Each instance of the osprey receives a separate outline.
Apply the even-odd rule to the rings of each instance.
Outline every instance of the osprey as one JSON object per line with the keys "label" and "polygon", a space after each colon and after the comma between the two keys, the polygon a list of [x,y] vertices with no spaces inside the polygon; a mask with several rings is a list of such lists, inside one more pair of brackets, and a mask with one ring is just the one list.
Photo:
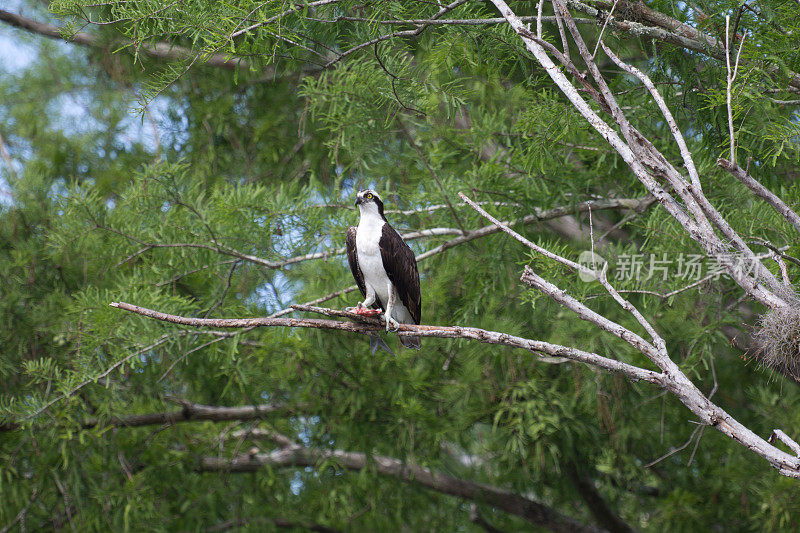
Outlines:
{"label": "osprey", "polygon": [[[349,227],[347,232],[346,247],[349,266],[360,290],[365,299],[355,308],[355,312],[364,315],[376,315],[383,310],[387,331],[398,328],[400,324],[420,324],[421,300],[419,276],[414,253],[385,218],[383,203],[378,193],[373,190],[363,190],[357,193],[355,204],[360,209],[360,219],[358,227]],[[422,340],[416,336],[400,336],[400,341],[405,347],[420,349]],[[373,354],[375,348],[373,339]]]}

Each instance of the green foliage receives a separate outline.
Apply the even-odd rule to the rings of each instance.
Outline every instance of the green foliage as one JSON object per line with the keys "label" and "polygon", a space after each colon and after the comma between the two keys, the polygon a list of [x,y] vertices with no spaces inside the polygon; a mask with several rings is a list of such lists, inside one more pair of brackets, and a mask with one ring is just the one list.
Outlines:
{"label": "green foliage", "polygon": [[[24,510],[27,529],[124,530],[197,530],[218,526],[263,531],[291,521],[298,531],[320,525],[348,531],[476,531],[466,501],[378,474],[374,462],[358,472],[331,458],[308,468],[265,467],[252,474],[199,472],[200,458],[273,451],[274,443],[245,435],[249,429],[271,429],[309,447],[384,455],[525,495],[583,522],[597,523],[570,476],[586,475],[615,514],[640,531],[795,530],[799,490],[746,449],[710,428],[697,429],[683,405],[659,389],[576,363],[467,340],[425,339],[420,353],[402,349],[393,334],[383,337],[398,355],[369,354],[366,337],[315,329],[269,328],[223,333],[155,321],[108,306],[119,300],[169,313],[207,318],[264,316],[345,288],[353,281],[340,249],[347,227],[357,222],[353,192],[369,185],[384,195],[388,220],[403,233],[442,227],[450,233],[408,241],[418,254],[488,223],[456,200],[462,190],[497,217],[519,223],[525,215],[564,205],[569,210],[596,198],[639,198],[645,191],[623,162],[555,89],[507,25],[420,27],[379,22],[428,18],[439,8],[428,2],[329,2],[313,6],[280,2],[189,2],[56,0],[49,7],[79,30],[88,18],[105,46],[87,49],[24,37],[21,31],[0,29],[15,39],[30,39],[37,59],[18,71],[0,70],[0,130],[14,164],[0,167],[0,187],[10,191],[0,210],[0,344],[0,528]],[[644,336],[641,326],[595,283],[582,282],[564,267],[535,255],[501,232],[451,247],[419,263],[423,289],[423,323],[472,326],[565,345],[651,368],[642,355],[518,281],[525,264],[605,316]],[[724,278],[682,291],[691,281],[675,275],[612,279],[664,336],[672,357],[700,388],[757,434],[798,426],[798,389],[747,361],[722,332],[751,323],[760,309],[738,300],[742,292]],[[705,3],[702,21],[688,4],[654,1],[647,5],[718,36],[729,12],[748,33],[734,99],[740,161],[752,156],[751,173],[792,205],[800,204],[798,106],[785,104],[788,73],[800,71],[800,17],[791,2],[768,2],[750,10],[725,2]],[[608,29],[605,41],[653,78],[685,134],[711,202],[761,254],[764,240],[800,257],[794,228],[715,165],[728,148],[724,64],[682,49],[639,41]],[[701,249],[657,204],[642,213],[598,209],[585,214],[516,227],[529,239],[572,260],[594,245],[609,262],[609,277],[632,254],[677,260]],[[637,127],[680,169],[680,154],[657,109],[639,83],[603,66],[611,87]],[[125,427],[118,418],[149,413],[181,413],[180,401],[219,406],[286,404],[259,420],[202,421]],[[148,57],[140,47],[164,41],[192,50],[189,57],[169,63]],[[533,526],[479,501],[480,516],[503,530],[525,530]],[[487,4],[468,2],[445,16],[456,19],[498,16]],[[202,65],[214,53],[247,60],[236,72]],[[352,291],[321,304],[336,308],[355,305],[360,296]],[[518,2],[511,6],[521,15],[535,14],[535,4]],[[559,43],[557,26],[545,23],[545,37]],[[591,43],[599,30],[581,25]]]}

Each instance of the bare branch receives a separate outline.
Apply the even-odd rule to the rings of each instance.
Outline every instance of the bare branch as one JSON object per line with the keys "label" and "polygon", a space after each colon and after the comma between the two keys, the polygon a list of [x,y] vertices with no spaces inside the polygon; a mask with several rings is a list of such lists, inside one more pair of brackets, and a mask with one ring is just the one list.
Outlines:
{"label": "bare branch", "polygon": [[[599,200],[579,203],[573,207],[562,206],[547,210],[536,210],[534,214],[528,215],[519,220],[504,223],[510,227],[518,225],[527,225],[569,215],[573,213],[582,213],[590,210],[621,209],[630,209],[637,212],[642,212],[651,206],[656,201],[651,195],[638,199],[617,199]],[[444,243],[417,256],[417,262],[442,252],[457,245],[482,237],[503,231],[500,226],[493,224],[469,232],[450,241]]]}
{"label": "bare branch", "polygon": [[[620,6],[626,14],[627,20],[609,16],[609,23],[615,30],[629,34],[635,37],[640,37],[662,41],[703,54],[723,62],[725,61],[725,45],[717,39],[687,24],[658,11],[653,10],[642,2],[621,1]],[[594,1],[592,7],[578,0],[567,0],[567,5],[571,8],[586,14],[599,20],[603,15],[603,11],[594,6],[601,6],[608,9],[612,6],[611,0]],[[800,74],[789,72],[789,84],[791,88],[800,88]],[[772,67],[772,73],[778,73],[778,67]]]}
{"label": "bare branch", "polygon": [[[469,327],[455,326],[436,326],[405,324],[400,324],[398,335],[444,338],[460,338],[524,349],[537,354],[543,353],[553,357],[562,357],[579,362],[598,366],[612,372],[621,373],[634,380],[641,380],[661,384],[661,374],[595,354],[555,344],[513,336],[508,334]],[[280,318],[203,319],[168,314],[122,302],[112,302],[111,306],[145,316],[157,320],[197,327],[232,328],[261,327],[294,327],[344,331],[368,335],[386,330],[378,319],[365,317],[345,311],[307,306],[297,308],[331,316],[347,318],[358,322],[348,322],[320,319]]]}
{"label": "bare branch", "polygon": [[[445,204],[434,204],[428,206],[405,210],[385,210],[384,214],[398,214],[406,216],[424,213],[432,213],[438,210],[445,209],[445,208],[449,209],[449,206]],[[511,207],[515,207],[517,208],[522,207],[520,204],[509,202],[478,202],[479,205],[489,205]],[[453,207],[463,206],[457,204]]]}
{"label": "bare branch", "polygon": [[[445,18],[437,19],[378,19],[348,16],[340,16],[330,19],[324,19],[308,17],[309,20],[326,23],[335,23],[343,21],[354,22],[367,22],[372,23],[376,22],[385,25],[411,25],[418,26],[424,24],[435,26],[477,26],[498,25],[506,22],[503,17],[468,19],[449,19]],[[575,21],[580,24],[588,24],[593,25],[597,23],[597,20],[592,18],[579,18]],[[538,16],[521,16],[520,20],[527,23],[538,22],[540,17]],[[548,22],[555,22],[556,17],[552,16],[542,16],[540,20]]]}
{"label": "bare branch", "polygon": [[230,438],[241,438],[245,439],[249,438],[263,440],[267,440],[273,442],[282,448],[289,448],[298,447],[297,443],[285,435],[269,429],[263,428],[250,428],[236,431],[230,434]]}
{"label": "bare branch", "polygon": [[698,191],[702,190],[699,175],[694,164],[693,159],[683,136],[671,112],[652,81],[647,75],[636,68],[622,61],[603,43],[601,43],[606,54],[621,68],[638,78],[650,93],[666,120],[672,134],[679,148],[685,166],[688,172],[693,185]]}
{"label": "bare branch", "polygon": [[[80,426],[85,429],[90,429],[96,427],[139,427],[153,425],[160,425],[169,426],[184,422],[197,422],[206,421],[217,422],[254,420],[264,418],[268,415],[278,412],[290,412],[306,408],[306,404],[298,404],[291,406],[280,403],[233,407],[205,405],[182,400],[173,400],[182,406],[181,410],[116,416],[107,419],[91,418],[85,420]],[[6,424],[0,426],[0,431],[13,431],[20,428],[21,424]]]}
{"label": "bare branch", "polygon": [[619,0],[614,0],[613,4],[610,11],[606,17],[597,40],[597,42],[591,57],[595,59],[598,49],[603,41],[602,42],[603,35],[610,19],[611,18]]}
{"label": "bare branch", "polygon": [[294,311],[296,307],[303,306],[313,306],[315,305],[354,291],[358,289],[357,285],[353,285],[344,289],[330,293],[314,300],[309,301],[304,304],[294,305],[291,306],[271,314],[268,318],[276,318],[290,313]]}
{"label": "bare branch", "polygon": [[[207,250],[239,259],[271,269],[278,269],[305,261],[321,259],[344,254],[346,250],[342,247],[290,257],[282,260],[273,261],[251,254],[247,254],[232,248],[215,243],[210,244],[193,242],[173,243],[150,243],[142,241],[133,236],[108,226],[96,224],[97,228],[115,233],[138,244],[142,247],[118,263],[117,266],[130,261],[141,254],[154,249],[191,248]],[[598,210],[617,209],[631,209],[640,212],[651,206],[655,199],[649,197],[637,198],[604,199],[587,202],[572,207],[562,206],[546,210],[536,209],[534,214],[523,217],[519,223],[526,225],[568,215],[574,212],[585,212],[590,209]],[[403,240],[413,240],[432,236],[455,235],[460,236],[418,256],[417,261],[442,252],[459,244],[499,232],[500,228],[488,226],[472,231],[465,232],[455,228],[431,228],[402,234]],[[439,206],[433,206],[425,209],[433,209]]]}
{"label": "bare branch", "polygon": [[784,201],[761,184],[743,169],[731,161],[721,158],[717,160],[717,164],[727,171],[751,190],[755,194],[764,200],[768,203],[800,232],[800,216],[785,203]]}
{"label": "bare branch", "polygon": [[216,422],[250,420],[263,418],[267,415],[277,412],[291,411],[303,406],[295,406],[291,407],[284,404],[264,404],[248,406],[231,407],[206,405],[180,400],[174,400],[182,405],[182,409],[178,411],[132,415],[111,418],[105,421],[94,419],[90,419],[83,423],[83,428],[89,428],[99,426],[136,427],[150,425],[172,425],[183,422],[209,421]]}
{"label": "bare branch", "polygon": [[242,454],[229,459],[212,456],[203,457],[200,468],[201,472],[257,472],[266,467],[317,467],[321,462],[331,461],[348,470],[360,471],[368,467],[373,468],[379,475],[397,478],[403,482],[417,484],[437,492],[487,504],[524,519],[530,523],[557,532],[600,532],[596,527],[584,525],[538,502],[507,490],[453,476],[410,462],[384,456],[337,450],[329,450],[300,446],[280,448],[270,453]]}
{"label": "bare branch", "polygon": [[773,442],[776,438],[785,444],[794,452],[797,457],[800,457],[800,445],[780,429],[774,429],[769,439],[769,442]]}
{"label": "bare branch", "polygon": [[[693,28],[659,12],[651,10],[642,4],[635,4],[628,2],[622,2],[626,13],[631,13],[636,20],[621,19],[609,14],[607,18],[608,22],[615,30],[631,34],[636,37],[643,37],[671,43],[722,60],[724,56],[722,49],[717,40]],[[604,12],[594,7],[577,0],[567,0],[567,5],[598,20],[603,19]],[[611,1],[607,1],[605,7],[612,7]],[[646,22],[655,26],[647,26],[641,22]]]}
{"label": "bare branch", "polygon": [[[777,290],[781,285],[766,267],[757,260],[752,252],[702,194],[694,195],[694,191],[660,152],[627,121],[596,65],[591,59],[589,51],[564,5],[560,0],[555,0],[555,5],[561,12],[585,62],[600,88],[601,96],[595,95],[599,102],[604,104],[622,130],[625,141],[591,108],[547,54],[541,40],[525,28],[503,0],[492,0],[551,78],[580,113],[619,154],[636,176],[690,235],[711,257],[715,257],[729,248],[716,234],[706,216],[707,211],[715,223],[749,260],[754,261],[758,278],[754,279],[732,265],[724,265],[729,275],[752,297],[772,308],[784,306],[786,302],[757,280],[762,278],[773,289]],[[663,175],[685,203],[686,209],[654,179],[653,172]]]}
{"label": "bare branch", "polygon": [[656,459],[645,465],[644,464],[645,468],[649,468],[664,460],[681,451],[690,445],[699,431],[706,426],[697,425],[690,435],[690,436],[681,446],[674,448],[674,447],[664,454]]}
{"label": "bare branch", "polygon": [[[536,20],[537,26],[536,25],[537,30],[536,34],[538,38],[543,38],[543,30],[542,26],[543,16],[543,10],[544,0],[539,0],[537,11],[537,16]],[[529,22],[522,19],[521,17],[521,22]]]}
{"label": "bare branch", "polygon": [[[582,319],[588,321],[627,342],[646,355],[655,362],[660,357],[657,348],[649,343],[633,332],[597,313],[567,294],[567,293],[538,275],[530,267],[526,266],[521,280],[535,287],[574,312]],[[463,194],[459,193],[461,198],[480,214],[498,226],[504,231],[531,249],[544,256],[579,272],[594,275],[595,273],[582,265],[555,254],[533,243],[511,229],[488,213]],[[660,345],[664,342],[654,329],[630,303],[621,298],[605,278],[604,273],[597,278],[621,306],[633,314],[646,330],[652,335],[656,345]]]}
{"label": "bare branch", "polygon": [[730,16],[725,16],[725,50],[726,72],[726,98],[729,133],[730,155],[730,160],[734,165],[736,161],[736,153],[735,149],[736,143],[733,121],[732,90],[734,82],[738,72],[739,62],[746,35],[742,37],[733,68],[731,67],[730,28]]}

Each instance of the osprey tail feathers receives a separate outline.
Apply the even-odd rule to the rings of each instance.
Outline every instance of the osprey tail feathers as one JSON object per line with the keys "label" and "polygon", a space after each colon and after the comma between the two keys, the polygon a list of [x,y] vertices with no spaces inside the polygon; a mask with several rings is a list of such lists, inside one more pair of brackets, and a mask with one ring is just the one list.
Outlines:
{"label": "osprey tail feathers", "polygon": [[417,350],[421,350],[421,338],[418,336],[405,336],[401,335],[399,338],[402,345],[407,348],[412,348]]}
{"label": "osprey tail feathers", "polygon": [[370,350],[373,357],[378,349],[382,349],[386,351],[391,355],[396,357],[396,355],[380,336],[376,335],[370,335]]}

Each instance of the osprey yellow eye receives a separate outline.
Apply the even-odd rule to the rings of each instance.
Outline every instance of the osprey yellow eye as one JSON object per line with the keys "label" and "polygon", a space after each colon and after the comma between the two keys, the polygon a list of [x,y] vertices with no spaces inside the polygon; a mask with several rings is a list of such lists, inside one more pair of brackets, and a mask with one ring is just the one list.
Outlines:
{"label": "osprey yellow eye", "polygon": [[372,199],[373,197],[374,196],[370,193],[369,192],[366,196],[367,199]]}

